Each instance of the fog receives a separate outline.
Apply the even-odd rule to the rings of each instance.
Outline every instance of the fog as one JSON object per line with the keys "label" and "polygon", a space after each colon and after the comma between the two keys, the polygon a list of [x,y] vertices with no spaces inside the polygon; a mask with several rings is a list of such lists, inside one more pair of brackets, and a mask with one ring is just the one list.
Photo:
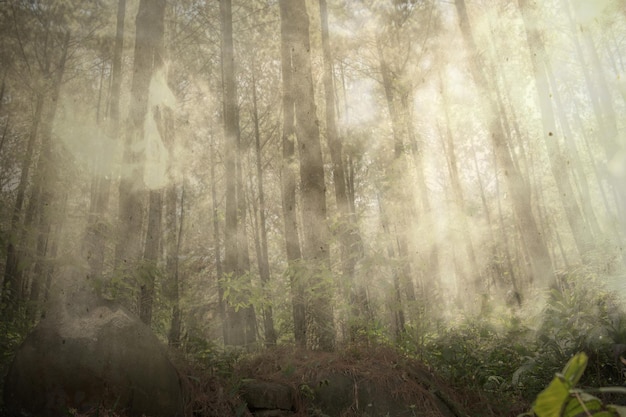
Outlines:
{"label": "fog", "polygon": [[[91,4],[11,1],[1,6],[0,65],[2,84],[0,115],[0,248],[4,304],[15,310],[28,301],[37,318],[71,280],[87,278],[89,290],[140,315],[163,340],[175,325],[183,344],[196,337],[227,344],[299,343],[294,306],[302,305],[316,335],[332,334],[334,344],[348,341],[355,322],[383,329],[389,339],[406,332],[418,338],[436,331],[435,322],[485,315],[487,305],[510,314],[524,314],[541,308],[546,290],[593,276],[597,283],[625,296],[623,240],[626,236],[626,77],[626,14],[622,0],[462,1],[328,1],[329,64],[325,60],[319,2],[307,1],[309,39],[281,33],[281,12],[277,1],[232,2],[232,47],[228,42],[218,2],[195,1],[167,2],[160,42],[156,23],[147,26],[142,36],[138,1],[126,2],[118,79],[115,73],[117,2],[106,0]],[[308,151],[320,143],[324,205],[309,194],[319,185],[301,173],[313,167]],[[286,88],[282,46],[290,45],[293,85]],[[288,133],[288,95],[295,95],[295,131]],[[289,255],[289,226],[296,228],[299,257]],[[147,48],[154,48],[148,66],[136,62]],[[292,176],[295,207],[285,203]],[[312,96],[301,85],[310,75]],[[296,147],[293,156],[284,151],[291,140]],[[297,64],[310,60],[311,74]],[[329,75],[332,97],[326,92],[325,75]],[[311,102],[305,117],[297,113]],[[79,271],[67,278],[67,267]],[[325,114],[331,100],[334,113]]]}

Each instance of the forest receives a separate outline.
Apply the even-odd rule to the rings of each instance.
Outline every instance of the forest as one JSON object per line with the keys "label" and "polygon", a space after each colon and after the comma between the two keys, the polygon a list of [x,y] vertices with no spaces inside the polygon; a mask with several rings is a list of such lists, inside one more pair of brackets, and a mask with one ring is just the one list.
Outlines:
{"label": "forest", "polygon": [[0,392],[0,416],[276,416],[420,416],[427,417],[534,416],[626,416],[626,4],[621,0],[0,0]]}

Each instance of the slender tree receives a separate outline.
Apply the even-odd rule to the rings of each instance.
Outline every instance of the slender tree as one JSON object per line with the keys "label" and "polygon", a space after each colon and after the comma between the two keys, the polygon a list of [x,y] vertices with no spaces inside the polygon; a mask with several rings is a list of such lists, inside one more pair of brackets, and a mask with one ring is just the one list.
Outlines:
{"label": "slender tree", "polygon": [[300,270],[302,257],[296,210],[296,175],[297,161],[295,157],[295,105],[294,78],[292,72],[292,46],[294,42],[295,22],[291,19],[288,1],[280,1],[281,38],[282,109],[283,115],[282,142],[281,189],[287,262],[288,262],[287,271],[290,281],[293,320],[294,324],[294,337],[297,346],[302,347],[306,345],[305,299]]}
{"label": "slender tree", "polygon": [[[108,162],[99,160],[100,155],[96,155],[95,172],[92,181],[92,192],[89,212],[85,234],[85,243],[84,248],[90,269],[90,273],[93,279],[101,279],[103,270],[106,238],[107,232],[107,223],[105,216],[108,209],[112,174],[112,168]],[[116,31],[112,62],[110,100],[106,129],[107,133],[105,140],[99,144],[102,150],[102,154],[108,154],[117,146],[120,127],[120,112],[119,107],[122,78],[122,57],[124,45],[124,28],[126,5],[126,0],[118,0]]]}
{"label": "slender tree", "polygon": [[[55,6],[46,9],[26,8],[13,2],[10,6],[10,14],[15,37],[19,46],[13,66],[23,69],[29,88],[33,93],[34,107],[26,149],[21,160],[20,175],[11,218],[11,230],[7,246],[2,298],[4,317],[10,319],[22,300],[27,299],[29,295],[22,290],[29,286],[31,267],[38,262],[38,269],[44,271],[49,225],[54,211],[58,209],[54,187],[58,178],[58,168],[54,163],[58,153],[52,137],[52,130],[58,106],[58,100],[69,54],[70,34],[63,26],[64,18]],[[41,284],[46,278],[33,277],[37,281],[30,285],[31,291],[39,299]],[[29,32],[24,31],[23,27],[31,27]],[[37,303],[32,303],[33,308],[38,308]]]}
{"label": "slender tree", "polygon": [[[148,193],[148,215],[143,255],[140,276],[139,315],[142,321],[151,326],[155,291],[155,284],[159,261],[162,236],[163,190],[161,185],[152,186]],[[164,69],[164,56],[165,52],[164,41],[165,26],[164,22],[166,1],[160,1],[153,4],[152,26],[152,51],[153,57],[151,82],[148,95],[147,121],[144,125],[144,141],[146,148],[149,140],[167,140],[166,136],[168,132],[164,106],[154,95],[158,83],[165,82]],[[158,137],[149,137],[149,135],[157,135]],[[152,128],[152,132],[147,131]]]}
{"label": "slender tree", "polygon": [[556,122],[552,100],[553,95],[550,91],[546,67],[546,53],[541,34],[537,26],[537,17],[526,0],[520,0],[519,4],[523,18],[528,42],[531,52],[530,56],[538,95],[543,129],[543,138],[546,145],[548,158],[553,175],[555,179],[561,201],[579,253],[584,258],[593,247],[593,240],[590,230],[584,223],[581,210],[576,199],[570,177],[570,171],[566,163],[561,157],[562,151],[560,147],[556,127]]}
{"label": "slender tree", "polygon": [[[262,283],[264,287],[268,287],[270,282],[270,271],[267,236],[266,206],[265,197],[263,174],[261,135],[259,124],[259,115],[257,103],[257,88],[256,77],[253,71],[251,84],[253,107],[252,112],[254,128],[255,148],[255,155],[257,182],[257,186],[259,197],[259,205],[258,209],[259,215],[259,234],[257,254],[259,272]],[[271,346],[276,344],[277,339],[273,317],[273,310],[270,302],[263,310],[265,338],[265,346]]]}
{"label": "slender tree", "polygon": [[488,114],[493,118],[490,124],[490,133],[494,151],[499,163],[507,174],[505,177],[519,225],[524,234],[524,239],[530,254],[531,275],[530,280],[541,285],[553,285],[555,281],[551,260],[547,245],[534,217],[530,203],[530,191],[520,172],[516,167],[505,141],[506,136],[497,116],[498,107],[490,93],[490,86],[482,64],[480,55],[474,40],[464,0],[455,0],[461,32],[470,51],[470,65],[472,76],[488,106]]}
{"label": "slender tree", "polygon": [[22,297],[21,290],[22,286],[21,279],[21,273],[19,265],[20,253],[17,244],[19,232],[19,227],[26,194],[30,170],[33,162],[35,146],[42,115],[44,100],[43,94],[37,94],[35,109],[28,137],[27,147],[22,160],[20,178],[19,182],[11,219],[11,233],[6,251],[7,255],[4,276],[2,298],[6,317],[10,314],[10,310],[15,310],[19,301]]}
{"label": "slender tree", "polygon": [[359,243],[361,239],[360,232],[350,209],[350,204],[347,192],[347,183],[344,164],[343,145],[338,130],[336,120],[335,94],[333,60],[330,41],[327,4],[326,0],[319,0],[322,44],[324,64],[323,78],[325,97],[325,109],[326,135],[332,163],[332,172],[336,203],[339,216],[339,238],[343,281],[349,290],[349,299],[353,309],[353,314],[362,317],[367,309],[367,302],[365,292],[361,285],[356,283],[354,279],[354,272],[356,263],[359,257]]}
{"label": "slender tree", "polygon": [[[227,285],[228,279],[237,280],[244,276],[249,270],[250,264],[247,245],[247,237],[245,233],[245,201],[243,193],[243,174],[239,155],[240,145],[240,139],[239,116],[237,98],[237,88],[235,80],[235,70],[232,20],[232,9],[230,0],[220,0],[220,7],[222,38],[222,53],[223,113],[223,124],[225,144],[226,206],[224,274],[226,279],[222,283]],[[256,321],[253,308],[244,300],[238,300],[234,302],[226,302],[226,335],[225,345],[246,346],[253,342],[256,337]],[[249,305],[241,306],[236,303],[241,302]],[[239,297],[244,294],[234,294]]]}
{"label": "slender tree", "polygon": [[[136,32],[129,120],[125,136],[122,172],[119,188],[119,224],[120,230],[116,250],[116,265],[124,275],[138,277],[142,257],[154,266],[160,238],[160,198],[154,190],[150,198],[150,210],[146,246],[142,252],[143,221],[146,204],[146,185],[144,180],[146,132],[144,128],[147,117],[156,122],[155,117],[159,119],[158,108],[150,108],[150,85],[153,75],[162,64],[165,0],[152,1],[142,0],[139,5],[136,21]],[[145,277],[148,282],[141,282],[139,309],[142,320],[149,324],[151,319],[151,289],[154,272]]]}
{"label": "slender tree", "polygon": [[[165,223],[167,240],[166,243],[167,248],[166,269],[168,277],[168,296],[172,304],[172,318],[170,328],[168,335],[168,342],[170,346],[179,347],[181,342],[182,313],[180,302],[180,271],[179,258],[181,250],[185,210],[185,190],[183,185],[180,198],[180,204],[178,204],[177,188],[174,182],[168,186],[166,193],[166,216]],[[180,209],[180,215],[177,223],[177,213]]]}
{"label": "slender tree", "polygon": [[59,197],[57,192],[59,179],[58,146],[53,139],[52,134],[53,123],[56,115],[63,77],[65,72],[71,35],[69,31],[64,34],[61,46],[62,54],[57,68],[48,112],[43,123],[40,152],[34,177],[33,189],[30,204],[32,212],[36,213],[37,224],[36,255],[30,294],[31,308],[31,318],[35,318],[38,309],[43,287],[47,279],[44,273],[52,273],[47,264],[47,258],[50,232],[55,212],[58,208]]}
{"label": "slender tree", "polygon": [[331,284],[327,281],[330,268],[330,256],[328,250],[328,234],[326,214],[325,180],[319,129],[317,119],[312,76],[309,33],[309,18],[304,0],[291,1],[281,0],[281,19],[289,19],[292,23],[290,36],[291,55],[290,59],[293,81],[290,86],[294,96],[299,98],[295,104],[296,136],[298,141],[300,164],[300,186],[302,203],[300,207],[303,224],[304,249],[303,253],[307,269],[307,287],[311,289],[307,307],[307,346],[324,350],[332,350],[334,345],[334,333]]}
{"label": "slender tree", "polygon": [[471,277],[475,288],[480,291],[484,291],[484,284],[478,264],[470,229],[466,215],[466,207],[465,194],[461,182],[455,147],[455,141],[450,127],[451,123],[449,115],[446,87],[442,80],[441,74],[439,74],[439,79],[442,97],[446,127],[445,132],[440,132],[442,143],[446,157],[453,197],[456,204],[461,211],[461,229],[464,236],[467,236],[465,251],[469,260]]}

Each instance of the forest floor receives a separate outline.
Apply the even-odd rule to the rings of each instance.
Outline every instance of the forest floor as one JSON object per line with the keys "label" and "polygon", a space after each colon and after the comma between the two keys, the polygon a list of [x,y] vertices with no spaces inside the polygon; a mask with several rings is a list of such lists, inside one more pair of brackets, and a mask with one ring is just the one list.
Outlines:
{"label": "forest floor", "polygon": [[[530,404],[521,398],[486,391],[480,387],[456,384],[438,376],[436,370],[430,368],[417,358],[404,354],[398,348],[372,343],[364,343],[341,348],[334,352],[317,352],[286,346],[277,347],[254,353],[215,351],[201,355],[170,351],[170,356],[179,373],[185,393],[185,417],[241,417],[245,416],[264,417],[354,417],[358,416],[421,417],[514,417],[528,410]],[[126,417],[122,410],[100,410],[87,413],[69,413],[75,417]]]}
{"label": "forest floor", "polygon": [[225,366],[223,362],[190,362],[186,359],[174,360],[183,377],[188,395],[186,411],[189,416],[282,416],[340,417],[363,416],[460,417],[513,417],[528,410],[529,404],[521,398],[512,398],[484,391],[475,386],[458,386],[437,376],[436,372],[417,359],[407,357],[391,347],[373,345],[369,346],[352,346],[332,353],[306,351],[289,347],[279,347],[244,356],[231,365]]}

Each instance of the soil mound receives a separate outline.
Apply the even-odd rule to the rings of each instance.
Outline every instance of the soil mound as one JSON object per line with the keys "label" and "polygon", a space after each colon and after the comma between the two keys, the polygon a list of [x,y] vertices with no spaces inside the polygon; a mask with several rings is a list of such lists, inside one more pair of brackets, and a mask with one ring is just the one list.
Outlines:
{"label": "soil mound", "polygon": [[468,416],[460,407],[452,392],[419,361],[406,358],[390,348],[380,347],[352,348],[336,353],[311,352],[290,348],[278,348],[260,354],[239,364],[236,374],[242,378],[240,393],[251,413],[256,416],[327,416],[334,417],[365,416],[462,417]]}

